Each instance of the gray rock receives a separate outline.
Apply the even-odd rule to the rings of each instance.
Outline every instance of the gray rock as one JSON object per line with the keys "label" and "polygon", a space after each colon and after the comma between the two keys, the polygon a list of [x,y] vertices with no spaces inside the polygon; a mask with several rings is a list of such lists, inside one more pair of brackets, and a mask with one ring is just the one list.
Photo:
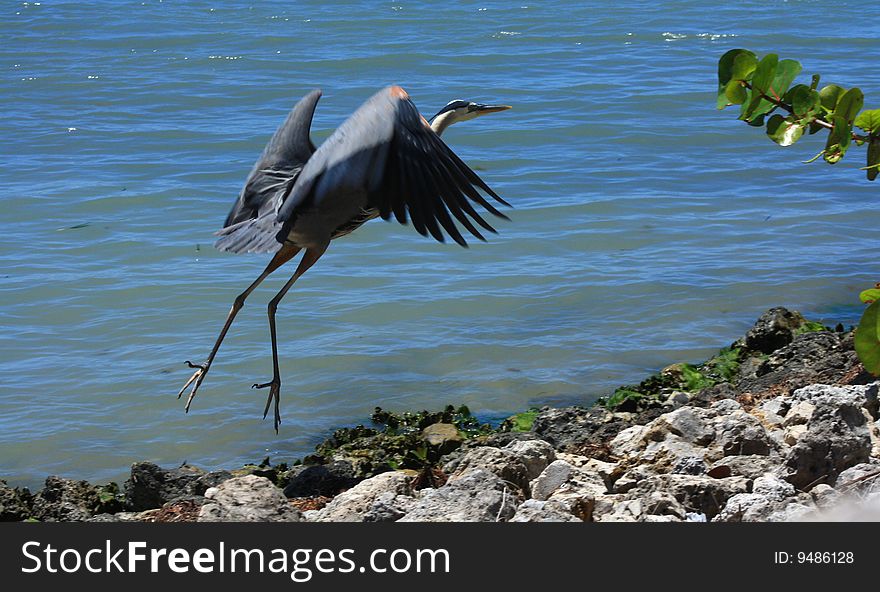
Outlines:
{"label": "gray rock", "polygon": [[760,408],[764,411],[780,417],[785,417],[791,406],[790,400],[786,397],[778,396],[763,402]]}
{"label": "gray rock", "polygon": [[880,464],[864,463],[860,463],[841,472],[837,479],[835,486],[839,491],[855,493],[865,495],[877,492],[880,492]]}
{"label": "gray rock", "polygon": [[700,446],[705,446],[711,443],[715,438],[715,431],[710,421],[710,415],[706,410],[688,407],[683,407],[674,411],[661,416],[650,424],[650,431],[661,430],[677,435],[686,442]]}
{"label": "gray rock", "polygon": [[[782,422],[783,427],[788,427],[798,425],[807,424],[815,408],[813,404],[805,400],[801,400],[795,402],[785,416],[783,423]],[[806,390],[802,389],[799,392]]]}
{"label": "gray rock", "polygon": [[794,339],[798,331],[806,322],[803,316],[797,312],[790,311],[782,307],[777,307],[764,312],[756,323],[747,333],[744,340],[745,346],[749,349],[766,354],[770,354],[778,349],[791,343]]}
{"label": "gray rock", "polygon": [[359,480],[355,475],[355,471],[351,461],[341,460],[323,465],[309,465],[298,467],[291,471],[283,488],[286,496],[290,498],[297,497],[303,497],[324,496],[331,497],[346,489],[353,487]]}
{"label": "gray rock", "polygon": [[719,418],[716,423],[715,428],[718,433],[717,442],[724,456],[735,455],[766,455],[770,453],[772,445],[772,441],[764,427],[757,418],[744,411],[737,410]]}
{"label": "gray rock", "polygon": [[553,502],[541,501],[532,499],[526,501],[518,507],[516,512],[509,522],[581,522],[581,520],[572,514],[566,506],[558,502]]}
{"label": "gray rock", "polygon": [[363,514],[363,522],[391,522],[399,520],[410,510],[415,506],[416,500],[409,495],[395,494],[391,492],[385,492],[378,496],[368,510]]}
{"label": "gray rock", "polygon": [[675,465],[673,465],[671,472],[673,473],[680,474],[701,475],[706,472],[707,468],[703,458],[693,456],[680,458]]}
{"label": "gray rock", "polygon": [[362,481],[350,489],[339,494],[317,513],[313,520],[321,522],[358,522],[363,521],[366,514],[373,508],[374,503],[382,494],[390,494],[392,499],[397,495],[410,493],[410,484],[412,477],[407,473],[400,471],[395,471],[381,474]]}
{"label": "gray rock", "polygon": [[510,450],[486,446],[470,449],[463,457],[448,463],[443,470],[454,477],[476,468],[489,471],[528,495],[529,487],[529,472],[523,460],[516,454]]}
{"label": "gray rock", "polygon": [[851,385],[841,386],[815,383],[799,389],[793,392],[792,398],[799,402],[806,402],[816,405],[820,403],[830,404],[836,406],[867,406],[871,397],[876,398],[877,384],[873,383],[869,385]]}
{"label": "gray rock", "polygon": [[85,521],[93,515],[98,507],[100,502],[97,488],[84,481],[76,481],[55,476],[51,476],[46,479],[44,488],[33,497],[32,516],[41,521]]}
{"label": "gray rock", "polygon": [[796,490],[791,484],[783,480],[772,474],[766,474],[754,480],[752,489],[752,493],[763,496],[769,499],[780,501],[796,495]]}
{"label": "gray rock", "polygon": [[573,466],[567,462],[562,460],[556,460],[547,466],[544,470],[530,485],[531,495],[534,500],[545,500],[568,480],[574,470]]}
{"label": "gray rock", "polygon": [[686,512],[696,512],[705,514],[710,519],[720,512],[727,500],[739,493],[747,493],[751,485],[751,480],[743,477],[730,477],[719,479],[702,476],[668,474],[654,476],[643,481],[627,495],[628,499],[642,498],[647,501],[654,492],[665,492],[671,494],[684,508]]}
{"label": "gray rock", "polygon": [[755,479],[751,493],[743,493],[733,496],[728,500],[723,509],[712,521],[717,522],[776,522],[787,521],[791,515],[785,509],[792,505],[800,506],[797,500],[797,493],[794,487],[789,483],[769,473]]}
{"label": "gray rock", "polygon": [[554,448],[548,443],[542,440],[527,440],[513,441],[502,449],[511,452],[525,464],[527,480],[535,479],[548,465],[556,460],[556,456]]}
{"label": "gray rock", "polygon": [[864,373],[856,372],[859,362],[853,349],[851,332],[843,334],[827,331],[801,333],[792,342],[776,351],[758,365],[750,375],[744,374],[742,367],[736,389],[741,393],[784,395],[806,386],[819,383],[831,384],[868,382],[869,377]]}
{"label": "gray rock", "polygon": [[131,511],[141,511],[160,507],[171,501],[190,498],[197,495],[194,490],[198,479],[206,475],[205,471],[196,467],[185,464],[175,469],[168,470],[162,468],[151,462],[140,462],[132,464],[130,477],[125,484],[125,508]]}
{"label": "gray rock", "polygon": [[711,404],[709,409],[717,415],[726,415],[742,409],[742,405],[733,399],[721,399]]}
{"label": "gray rock", "polygon": [[643,508],[645,517],[652,516],[665,515],[672,516],[680,521],[686,518],[687,512],[684,506],[680,503],[676,497],[669,492],[661,491],[653,491],[643,501]]}
{"label": "gray rock", "polygon": [[29,490],[9,487],[5,480],[0,479],[0,522],[9,521],[23,521],[31,516],[32,495],[30,494]]}
{"label": "gray rock", "polygon": [[451,477],[445,486],[437,489],[423,490],[421,496],[410,510],[398,522],[483,522],[506,521],[514,515],[517,502],[516,493],[501,478],[489,471],[481,468],[473,468]]}
{"label": "gray rock", "polygon": [[205,493],[206,503],[201,507],[198,518],[198,522],[299,522],[303,520],[301,513],[290,504],[280,489],[267,478],[253,475],[247,475],[223,481],[218,487],[208,489]]}
{"label": "gray rock", "polygon": [[440,454],[447,454],[460,446],[464,439],[455,425],[447,423],[435,423],[425,428],[422,432],[422,438],[430,445],[438,449]]}
{"label": "gray rock", "polygon": [[[785,459],[786,479],[800,490],[821,482],[833,484],[841,472],[860,463],[867,462],[871,451],[871,440],[866,418],[859,404],[858,396],[850,391],[844,391],[837,387],[827,387],[822,391],[812,388],[807,392],[815,408],[807,425],[807,430],[789,451]],[[802,396],[807,389],[802,389],[798,392]]]}
{"label": "gray rock", "polygon": [[710,465],[709,473],[721,467],[728,467],[730,471],[730,475],[738,475],[753,479],[760,477],[778,467],[781,461],[776,457],[764,455],[734,455],[725,457]]}

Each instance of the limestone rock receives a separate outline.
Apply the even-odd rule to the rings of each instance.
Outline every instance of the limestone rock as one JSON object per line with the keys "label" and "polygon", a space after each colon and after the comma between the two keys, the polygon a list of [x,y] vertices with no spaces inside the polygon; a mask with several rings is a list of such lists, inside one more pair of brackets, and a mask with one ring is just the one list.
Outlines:
{"label": "limestone rock", "polygon": [[861,408],[858,394],[840,387],[824,387],[820,384],[797,391],[796,396],[802,399],[806,396],[816,406],[807,425],[807,430],[789,451],[786,457],[787,480],[801,490],[822,481],[832,485],[841,472],[860,463],[867,462],[870,456],[872,444],[866,418]]}
{"label": "limestone rock", "polygon": [[635,489],[628,494],[628,499],[643,498],[649,498],[652,493],[659,491],[669,493],[684,507],[686,512],[704,513],[710,519],[720,512],[729,498],[740,493],[747,493],[751,486],[752,481],[744,477],[731,477],[720,479],[702,476],[668,474],[655,476],[641,482]]}
{"label": "limestone rock", "polygon": [[490,471],[480,468],[472,468],[451,477],[446,485],[437,489],[423,490],[413,507],[398,522],[493,522],[497,520],[507,520],[514,515],[517,503],[516,494],[502,479]]}
{"label": "limestone rock", "polygon": [[422,432],[422,439],[432,446],[438,449],[440,454],[447,454],[460,446],[464,439],[455,425],[448,423],[436,423],[426,427]]}
{"label": "limestone rock", "polygon": [[537,477],[548,465],[556,460],[556,456],[554,448],[548,443],[542,440],[518,440],[508,444],[502,449],[511,452],[522,461],[525,466],[527,479],[531,480]]}
{"label": "limestone rock", "polygon": [[748,349],[766,354],[770,354],[780,348],[789,344],[793,341],[798,329],[804,325],[806,321],[800,313],[791,311],[780,306],[769,310],[763,314],[745,336],[744,343]]}
{"label": "limestone rock", "polygon": [[531,499],[526,501],[518,507],[516,512],[509,522],[580,522],[581,520],[572,514],[566,506],[559,502],[550,502]]}
{"label": "limestone rock", "polygon": [[282,491],[266,478],[253,475],[247,475],[223,481],[218,487],[208,489],[205,493],[206,502],[201,508],[198,518],[198,522],[298,522],[303,520],[301,513],[290,504]]}
{"label": "limestone rock", "polygon": [[140,462],[132,464],[130,477],[125,484],[125,508],[134,512],[162,507],[167,502],[202,495],[207,487],[200,488],[198,484],[208,485],[203,481],[198,480],[208,474],[203,470],[193,466],[185,464],[175,469],[164,469],[151,462]]}
{"label": "limestone rock", "polygon": [[462,457],[447,464],[444,468],[445,472],[455,477],[475,468],[486,470],[494,474],[527,494],[529,485],[529,471],[522,459],[515,453],[508,449],[503,449],[487,446],[481,446],[470,450]]}
{"label": "limestone rock", "polygon": [[44,488],[33,497],[32,516],[41,521],[85,521],[93,515],[99,504],[98,489],[84,481],[76,481],[55,476],[51,476],[46,479]]}
{"label": "limestone rock", "polygon": [[399,520],[410,510],[415,506],[416,500],[412,497],[408,495],[398,494],[391,492],[383,492],[373,502],[368,510],[363,514],[363,522],[391,522]]}
{"label": "limestone rock", "polygon": [[412,478],[408,473],[401,471],[395,471],[381,474],[362,481],[350,489],[339,494],[315,515],[313,520],[321,522],[358,522],[363,521],[366,514],[372,509],[374,503],[382,494],[390,494],[392,500],[396,495],[410,493],[409,485]]}
{"label": "limestone rock", "polygon": [[26,519],[31,516],[32,496],[27,489],[11,488],[4,480],[0,479],[0,522],[9,521],[21,521]]}
{"label": "limestone rock", "polygon": [[302,466],[293,470],[284,485],[284,494],[289,497],[333,496],[344,490],[352,487],[358,482],[352,463],[348,461],[342,460],[327,464]]}

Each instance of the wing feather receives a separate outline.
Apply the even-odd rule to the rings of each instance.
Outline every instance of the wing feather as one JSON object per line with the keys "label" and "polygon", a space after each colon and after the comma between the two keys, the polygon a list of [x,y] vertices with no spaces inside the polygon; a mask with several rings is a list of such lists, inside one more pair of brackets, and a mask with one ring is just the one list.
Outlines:
{"label": "wing feather", "polygon": [[301,99],[293,108],[269,141],[246,179],[243,189],[225,220],[223,229],[217,234],[221,237],[214,246],[221,250],[235,252],[258,250],[259,252],[277,250],[278,243],[264,240],[264,234],[274,238],[275,212],[288,196],[298,175],[316,149],[310,138],[310,127],[317,103],[321,96],[321,90],[314,90]]}
{"label": "wing feather", "polygon": [[482,195],[481,191],[499,203],[509,206],[432,131],[403,91],[386,93],[386,115],[393,124],[386,171],[379,190],[371,194],[370,200],[386,221],[393,215],[400,223],[406,223],[408,213],[415,229],[422,235],[430,233],[437,241],[444,242],[444,232],[459,244],[466,246],[466,242],[450,214],[471,234],[480,240],[486,240],[472,222],[492,232],[496,231],[474,210],[470,202],[476,203],[497,217],[508,219]]}

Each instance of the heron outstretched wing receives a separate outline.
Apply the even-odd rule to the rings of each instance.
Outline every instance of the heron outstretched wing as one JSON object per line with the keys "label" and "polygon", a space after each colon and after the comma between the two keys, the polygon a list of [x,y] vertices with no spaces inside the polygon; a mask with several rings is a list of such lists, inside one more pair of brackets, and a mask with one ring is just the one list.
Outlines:
{"label": "heron outstretched wing", "polygon": [[317,103],[321,96],[321,91],[316,89],[305,96],[294,106],[283,123],[277,130],[270,140],[248,176],[240,195],[226,219],[224,228],[240,222],[256,218],[267,209],[276,209],[307,161],[315,151],[315,147],[310,138],[310,126]]}
{"label": "heron outstretched wing", "polygon": [[485,239],[473,223],[489,231],[495,231],[472,206],[478,204],[494,215],[506,219],[480,192],[505,205],[509,205],[482,181],[476,173],[463,163],[430,127],[402,88],[394,86],[384,89],[372,97],[323,143],[307,162],[287,198],[278,210],[278,222],[284,224],[275,238],[282,243],[302,208],[334,207],[331,203],[343,196],[367,195],[367,207],[376,209],[385,220],[394,217],[404,225],[409,218],[420,234],[444,241],[444,231],[460,245],[467,245],[453,218],[479,240]]}

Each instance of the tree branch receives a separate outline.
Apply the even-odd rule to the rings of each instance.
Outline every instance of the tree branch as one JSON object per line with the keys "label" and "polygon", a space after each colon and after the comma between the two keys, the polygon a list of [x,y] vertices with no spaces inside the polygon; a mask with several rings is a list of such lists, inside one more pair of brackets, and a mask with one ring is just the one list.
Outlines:
{"label": "tree branch", "polygon": [[[771,97],[761,92],[761,98],[762,98],[791,114],[795,114],[793,107],[777,98]],[[817,116],[813,121],[819,126],[830,130],[834,128],[833,124]],[[854,141],[865,142],[870,139],[866,136],[862,136],[851,131],[851,136]],[[754,90],[753,89],[752,85],[746,81],[741,81],[745,88]]]}

